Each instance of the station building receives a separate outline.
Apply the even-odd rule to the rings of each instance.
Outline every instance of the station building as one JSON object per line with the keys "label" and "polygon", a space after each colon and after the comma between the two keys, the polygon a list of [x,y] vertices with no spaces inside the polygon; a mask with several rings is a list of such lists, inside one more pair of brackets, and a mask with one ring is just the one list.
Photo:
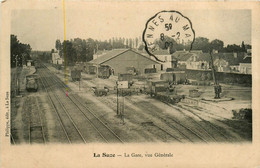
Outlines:
{"label": "station building", "polygon": [[127,73],[129,69],[134,68],[137,72],[139,74],[144,74],[146,68],[154,68],[160,63],[156,61],[149,58],[150,57],[145,56],[138,52],[132,49],[114,49],[99,57],[89,62],[95,65],[109,65],[114,72],[114,75],[122,74],[123,73]]}

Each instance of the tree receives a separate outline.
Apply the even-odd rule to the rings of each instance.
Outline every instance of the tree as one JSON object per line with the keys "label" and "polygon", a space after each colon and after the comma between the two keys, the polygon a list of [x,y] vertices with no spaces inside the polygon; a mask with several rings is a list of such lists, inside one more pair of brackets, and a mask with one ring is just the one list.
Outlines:
{"label": "tree", "polygon": [[17,63],[17,66],[22,66],[23,63],[27,62],[27,60],[31,59],[30,54],[32,49],[31,48],[29,44],[26,44],[20,43],[16,35],[11,35],[10,40],[11,38],[11,60],[10,58],[11,63],[11,67],[15,67]]}
{"label": "tree", "polygon": [[129,47],[132,48],[133,48],[133,42],[131,37],[129,40]]}
{"label": "tree", "polygon": [[144,45],[143,44],[139,46],[138,50],[140,51],[144,49]]}
{"label": "tree", "polygon": [[94,49],[95,49],[97,44],[96,44],[94,40],[90,38],[87,39],[86,52],[86,60],[84,61],[89,61],[93,60]]}
{"label": "tree", "polygon": [[83,50],[82,41],[83,40],[79,38],[75,38],[73,41],[72,45],[74,50],[75,50],[76,56],[75,54],[76,58],[76,62],[81,62],[79,61],[84,60],[84,57],[86,57],[81,55]]}
{"label": "tree", "polygon": [[204,52],[209,52],[210,48],[210,46],[209,39],[202,37],[198,37],[196,38],[195,38],[192,48],[194,50],[202,50]]}
{"label": "tree", "polygon": [[216,39],[212,41],[211,41],[210,45],[211,49],[217,50],[218,51],[223,51],[224,43],[223,41]]}
{"label": "tree", "polygon": [[238,45],[234,44],[230,45],[227,45],[226,49],[225,47],[224,50],[226,52],[242,52],[242,48]]}
{"label": "tree", "polygon": [[129,48],[129,41],[127,37],[126,42],[126,48]]}
{"label": "tree", "polygon": [[61,49],[61,43],[59,39],[57,39],[55,45],[56,50],[60,51]]}
{"label": "tree", "polygon": [[171,54],[179,50],[181,50],[185,49],[185,46],[182,44],[178,44],[173,38],[166,36],[165,35],[162,41],[162,39],[158,39],[155,41],[155,45],[156,43],[159,47],[160,48],[164,50],[168,49],[170,50],[170,54]]}
{"label": "tree", "polygon": [[63,42],[62,45],[62,53],[64,53],[64,57],[66,56],[67,61],[68,65],[74,65],[74,64],[76,61],[76,56],[75,56],[76,54],[75,49],[73,47],[73,41],[71,41],[67,40]]}
{"label": "tree", "polygon": [[137,37],[135,39],[135,44],[136,44],[135,48],[138,48],[138,41],[139,41]]}
{"label": "tree", "polygon": [[246,48],[244,42],[245,41],[242,41],[241,48],[242,48],[242,52],[246,52]]}

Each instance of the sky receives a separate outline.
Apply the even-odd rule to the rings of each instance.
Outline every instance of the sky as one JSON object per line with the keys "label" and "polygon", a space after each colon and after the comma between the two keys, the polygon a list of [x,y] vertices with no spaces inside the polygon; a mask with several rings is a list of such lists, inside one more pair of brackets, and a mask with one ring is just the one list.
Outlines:
{"label": "sky", "polygon": [[[68,9],[65,11],[66,39],[70,39],[78,37],[84,39],[91,38],[99,40],[107,40],[113,37],[121,37],[130,38],[141,37],[148,19],[164,9],[160,7],[156,8],[148,9],[143,10],[143,7],[133,6],[125,7],[127,6],[111,5],[109,7],[105,6],[87,6],[83,9],[73,10]],[[251,10],[179,10],[183,15],[187,17],[191,20],[195,33],[195,37],[205,37],[210,40],[219,39],[223,41],[225,46],[228,44],[236,44],[240,45],[244,40],[246,44],[251,44]],[[18,39],[23,43],[29,43],[33,50],[50,50],[55,47],[55,40],[60,38],[61,42],[64,38],[64,31],[63,12],[61,8],[54,9],[32,10],[14,10],[11,15],[11,33],[17,35]],[[178,10],[169,6],[166,10]]]}

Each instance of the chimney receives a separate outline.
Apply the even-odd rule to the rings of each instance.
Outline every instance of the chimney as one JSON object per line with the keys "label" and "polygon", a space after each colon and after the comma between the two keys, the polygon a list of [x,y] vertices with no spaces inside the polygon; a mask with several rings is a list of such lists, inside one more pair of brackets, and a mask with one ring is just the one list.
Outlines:
{"label": "chimney", "polygon": [[233,52],[234,58],[237,58],[237,53]]}

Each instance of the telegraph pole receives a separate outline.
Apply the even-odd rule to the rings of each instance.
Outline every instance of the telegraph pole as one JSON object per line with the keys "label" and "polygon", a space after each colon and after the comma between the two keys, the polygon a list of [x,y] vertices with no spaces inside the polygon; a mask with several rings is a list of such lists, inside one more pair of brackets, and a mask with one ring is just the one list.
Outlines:
{"label": "telegraph pole", "polygon": [[217,82],[215,74],[214,63],[213,61],[212,50],[210,52],[211,63],[212,75],[214,83],[214,85],[217,85]]}
{"label": "telegraph pole", "polygon": [[19,90],[18,86],[19,84],[18,76],[17,72],[18,74],[17,68],[18,62],[17,58],[18,60],[18,55],[16,55],[16,71],[15,69],[16,73],[16,95],[19,95]]}
{"label": "telegraph pole", "polygon": [[118,81],[116,81],[117,89],[117,117],[119,114],[119,107],[118,96],[119,98],[118,91]]}

